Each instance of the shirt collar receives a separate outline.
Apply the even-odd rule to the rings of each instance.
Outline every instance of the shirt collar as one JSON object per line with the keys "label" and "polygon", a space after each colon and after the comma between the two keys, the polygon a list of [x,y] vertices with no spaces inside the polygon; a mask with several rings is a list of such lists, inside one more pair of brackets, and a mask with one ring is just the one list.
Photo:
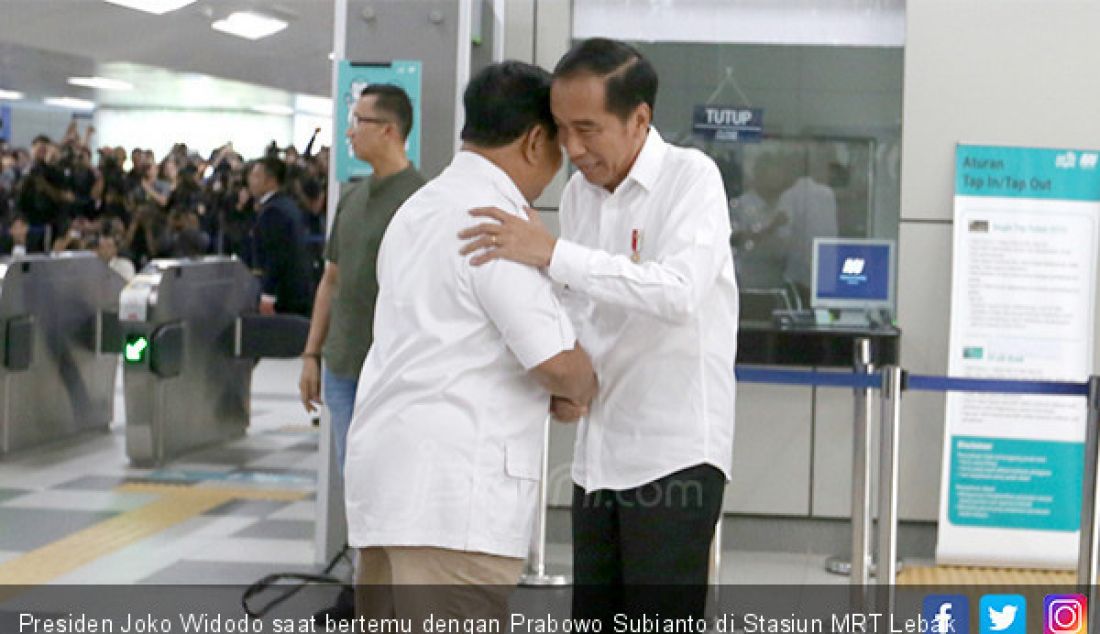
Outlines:
{"label": "shirt collar", "polygon": [[520,209],[529,204],[514,182],[505,171],[488,159],[481,155],[469,150],[460,150],[454,157],[451,164],[452,168],[463,171],[472,172],[491,181],[503,195]]}
{"label": "shirt collar", "polygon": [[259,205],[263,205],[267,203],[273,196],[275,196],[278,190],[271,190],[265,194],[260,197],[258,201]]}
{"label": "shirt collar", "polygon": [[648,191],[652,191],[660,174],[662,164],[667,151],[667,145],[655,128],[651,126],[648,132],[646,140],[627,178],[636,182]]}

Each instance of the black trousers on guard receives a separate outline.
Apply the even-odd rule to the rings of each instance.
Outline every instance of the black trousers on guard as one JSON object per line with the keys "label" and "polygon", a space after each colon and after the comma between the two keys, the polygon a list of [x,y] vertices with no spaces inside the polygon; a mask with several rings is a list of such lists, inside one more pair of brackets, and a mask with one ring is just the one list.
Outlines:
{"label": "black trousers on guard", "polygon": [[574,486],[572,513],[574,594],[573,599],[573,618],[603,618],[608,628],[615,614],[700,618],[704,616],[710,548],[721,509],[726,477],[715,466],[702,464],[679,471],[637,488],[619,491],[599,490],[586,495],[580,486]]}

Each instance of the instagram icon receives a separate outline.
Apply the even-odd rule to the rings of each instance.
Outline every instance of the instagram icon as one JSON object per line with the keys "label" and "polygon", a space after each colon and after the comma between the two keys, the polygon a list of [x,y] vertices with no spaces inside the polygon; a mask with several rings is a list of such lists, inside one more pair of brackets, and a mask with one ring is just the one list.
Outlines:
{"label": "instagram icon", "polygon": [[1078,594],[1054,594],[1044,597],[1044,634],[1085,634],[1087,630],[1087,600],[1085,596]]}

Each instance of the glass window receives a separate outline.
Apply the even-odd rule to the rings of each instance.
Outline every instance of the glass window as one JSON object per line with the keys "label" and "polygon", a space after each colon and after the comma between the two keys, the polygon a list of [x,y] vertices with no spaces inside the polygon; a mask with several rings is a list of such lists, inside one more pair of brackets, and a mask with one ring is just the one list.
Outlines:
{"label": "glass window", "polygon": [[[699,147],[717,162],[725,184],[733,233],[731,240],[742,297],[742,320],[771,322],[773,309],[810,308],[812,245],[814,237],[897,238],[900,199],[899,166],[903,50],[895,47],[782,45],[663,42],[632,42],[656,67],[660,81],[654,124],[666,140],[675,144]],[[760,109],[763,133],[750,139],[710,140],[693,128],[694,113],[699,106]]]}

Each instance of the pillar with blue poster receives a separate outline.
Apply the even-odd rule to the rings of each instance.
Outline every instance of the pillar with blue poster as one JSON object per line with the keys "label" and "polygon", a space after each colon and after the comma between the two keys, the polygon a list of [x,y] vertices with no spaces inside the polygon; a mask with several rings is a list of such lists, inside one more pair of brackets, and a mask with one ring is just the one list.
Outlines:
{"label": "pillar with blue poster", "polygon": [[351,114],[361,91],[367,86],[373,84],[392,84],[401,88],[409,95],[413,108],[413,126],[406,143],[407,156],[414,166],[420,168],[421,124],[421,61],[397,60],[387,63],[358,63],[345,60],[340,62],[338,70],[338,97],[336,105],[335,148],[334,157],[337,177],[340,183],[370,175],[373,171],[369,164],[356,158],[349,142],[344,133],[350,123]]}

